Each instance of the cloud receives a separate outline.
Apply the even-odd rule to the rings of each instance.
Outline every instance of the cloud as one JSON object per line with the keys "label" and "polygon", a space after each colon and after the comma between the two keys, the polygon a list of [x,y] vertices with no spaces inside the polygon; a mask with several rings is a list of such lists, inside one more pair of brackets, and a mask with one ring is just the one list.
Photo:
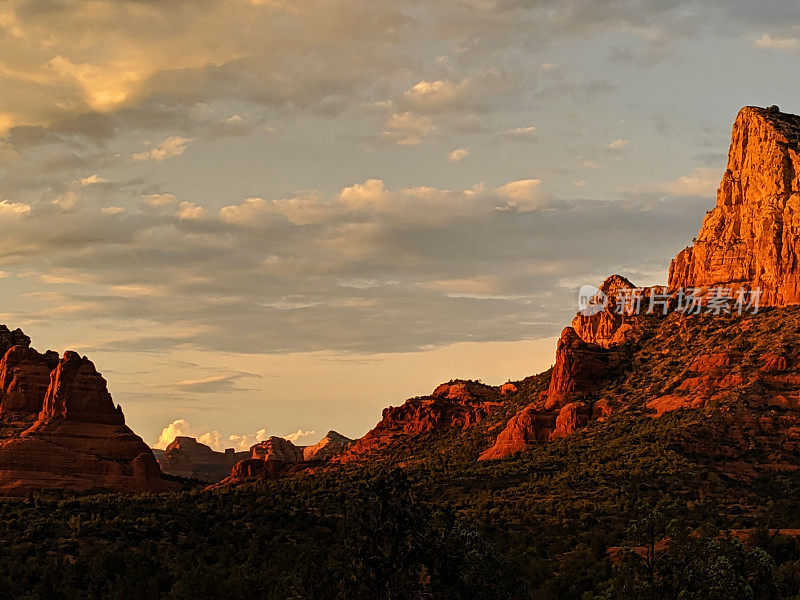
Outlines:
{"label": "cloud", "polygon": [[525,127],[520,127],[509,129],[501,133],[501,136],[511,140],[532,141],[538,137],[538,132],[535,126],[529,126]]}
{"label": "cloud", "polygon": [[469,89],[469,81],[465,79],[458,82],[441,80],[431,81],[420,81],[411,88],[404,92],[403,97],[411,110],[423,113],[437,113],[459,107],[463,107],[466,102]]}
{"label": "cloud", "polygon": [[683,175],[672,181],[658,182],[650,182],[620,190],[626,193],[633,194],[661,193],[676,196],[714,196],[719,183],[720,177],[718,169],[706,167],[697,167],[688,175]]}
{"label": "cloud", "polygon": [[547,197],[541,190],[541,179],[528,179],[510,182],[499,188],[495,192],[502,198],[508,199],[506,203],[501,209],[514,210],[518,212],[526,212],[540,208]]}
{"label": "cloud", "polygon": [[104,183],[108,181],[104,178],[96,174],[94,174],[88,177],[80,179],[80,184],[83,186],[88,186],[100,183]]}
{"label": "cloud", "polygon": [[[251,373],[239,372],[212,375],[198,379],[185,380],[172,383],[162,384],[166,387],[182,393],[192,393],[215,394],[241,390],[243,388],[238,387],[238,382],[242,379],[246,378],[259,377]],[[149,293],[144,295],[153,295]]]}
{"label": "cloud", "polygon": [[241,451],[247,450],[253,445],[268,438],[265,427],[252,434],[231,434],[225,435],[218,430],[207,427],[194,427],[185,419],[180,418],[173,421],[164,427],[152,447],[164,450],[177,437],[193,437],[200,443],[210,446],[214,451],[221,451],[231,447]]}
{"label": "cloud", "polygon": [[175,438],[184,436],[193,437],[191,427],[185,419],[176,419],[164,427],[153,445],[154,448],[165,449]]}
{"label": "cloud", "polygon": [[[5,289],[5,321],[23,326],[59,330],[68,314],[71,327],[97,332],[96,340],[81,349],[86,353],[193,351],[272,353],[320,351],[399,352],[463,341],[466,330],[474,341],[510,340],[557,334],[558,323],[574,312],[571,291],[559,288],[560,277],[590,272],[661,268],[695,229],[705,207],[696,201],[655,200],[652,191],[617,202],[566,201],[551,197],[540,178],[517,179],[492,189],[480,184],[454,190],[425,186],[393,189],[378,178],[351,184],[332,194],[301,194],[278,199],[247,198],[200,219],[177,219],[178,202],[170,202],[171,210],[152,210],[145,202],[122,211],[110,210],[116,191],[78,203],[70,212],[46,202],[16,207],[9,201],[0,205],[0,215],[15,219],[0,245],[0,270],[48,278],[47,289],[32,295],[28,286]],[[222,369],[169,382],[169,392],[180,398],[207,397],[247,389],[241,372]]]}
{"label": "cloud", "polygon": [[159,194],[150,194],[142,197],[142,201],[147,207],[156,208],[167,206],[174,204],[177,200],[175,195],[167,193],[163,193]]}
{"label": "cloud", "polygon": [[615,139],[607,145],[607,149],[613,151],[620,151],[625,149],[629,145],[629,140],[623,139]]}
{"label": "cloud", "polygon": [[0,216],[21,216],[29,214],[31,211],[31,206],[25,203],[13,202],[6,199],[0,201]]}
{"label": "cloud", "polygon": [[252,446],[268,439],[266,428],[262,428],[253,434],[230,434],[228,437],[228,446],[242,451],[249,450]]}
{"label": "cloud", "polygon": [[301,439],[315,434],[316,432],[313,430],[309,430],[305,431],[299,428],[296,432],[283,436],[283,438],[295,444]]}
{"label": "cloud", "polygon": [[132,158],[136,161],[145,161],[150,160],[159,161],[163,161],[167,159],[183,155],[188,144],[193,140],[190,138],[185,138],[177,136],[173,136],[166,139],[162,142],[146,151],[139,153],[133,153]]}
{"label": "cloud", "polygon": [[464,148],[458,148],[451,151],[448,155],[448,161],[455,163],[459,162],[465,158],[469,155],[469,151]]}
{"label": "cloud", "polygon": [[782,37],[776,36],[774,37],[768,34],[764,34],[763,36],[754,41],[754,46],[757,48],[778,50],[788,52],[795,52],[800,50],[800,38],[794,37]]}
{"label": "cloud", "polygon": [[175,214],[179,219],[186,220],[198,220],[206,218],[208,215],[208,211],[203,207],[188,201],[182,201],[179,206]]}
{"label": "cloud", "polygon": [[383,137],[400,145],[417,145],[437,130],[430,117],[423,115],[418,115],[407,111],[402,113],[394,113],[386,120],[385,124],[389,129],[381,134]]}

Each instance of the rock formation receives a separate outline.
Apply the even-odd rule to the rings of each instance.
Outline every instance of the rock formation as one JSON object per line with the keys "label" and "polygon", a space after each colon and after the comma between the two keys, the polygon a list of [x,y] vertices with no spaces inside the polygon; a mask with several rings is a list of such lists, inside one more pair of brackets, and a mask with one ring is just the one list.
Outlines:
{"label": "rock formation", "polygon": [[428,432],[437,432],[455,429],[463,430],[481,422],[485,416],[501,405],[499,389],[474,381],[451,381],[436,388],[430,396],[409,399],[402,406],[384,408],[381,421],[363,437],[356,441],[348,451],[333,460],[337,462],[359,461],[376,452],[381,453],[409,437],[416,437]]}
{"label": "rock formation", "polygon": [[251,458],[264,461],[267,460],[276,460],[282,462],[300,462],[304,460],[304,456],[303,449],[296,446],[290,441],[280,437],[274,436],[251,447]]}
{"label": "rock formation", "polygon": [[227,449],[223,452],[216,452],[210,447],[197,441],[194,437],[178,436],[166,447],[163,456],[158,460],[163,473],[188,478],[197,479],[211,483],[218,482],[230,474],[233,467],[237,462],[250,458],[251,451],[236,452],[233,448]]}
{"label": "rock formation", "polygon": [[52,351],[43,355],[28,347],[19,345],[8,348],[0,364],[0,414],[14,413],[37,414],[42,410],[43,402],[50,383],[50,374],[58,364],[58,355]]}
{"label": "rock formation", "polygon": [[598,289],[605,295],[607,301],[603,309],[599,313],[591,315],[577,314],[570,324],[580,338],[587,342],[596,344],[605,348],[623,341],[626,335],[632,328],[630,316],[626,314],[625,306],[618,306],[618,299],[624,291],[637,289],[635,285],[626,278],[619,275],[612,275],[603,282]]}
{"label": "rock formation", "polygon": [[288,474],[311,471],[318,466],[327,463],[345,452],[353,445],[354,441],[334,431],[329,431],[317,444],[310,446],[296,446],[291,441],[275,436],[253,445],[244,460],[240,459],[233,466],[228,477],[217,479],[219,486],[237,485],[258,479],[281,477]]}
{"label": "rock formation", "polygon": [[592,415],[592,408],[588,405],[582,402],[571,402],[562,407],[555,422],[555,429],[551,435],[551,439],[564,438],[587,425]]}
{"label": "rock formation", "polygon": [[744,107],[734,122],[727,166],[717,193],[716,205],[706,216],[694,244],[681,251],[672,262],[669,273],[669,289],[718,286],[761,290],[760,304],[777,306],[800,303],[800,121],[800,117],[780,112],[777,108]]}
{"label": "rock formation", "polygon": [[334,431],[329,431],[317,444],[302,448],[304,460],[309,461],[326,461],[345,452],[353,445],[354,441]]}
{"label": "rock formation", "polygon": [[84,490],[99,489],[136,492],[167,490],[156,460],[147,445],[126,426],[121,408],[114,405],[104,380],[90,360],[68,351],[60,361],[54,351],[41,354],[30,348],[30,339],[18,330],[12,331],[0,326],[0,349],[8,344],[0,364],[0,495],[14,495],[36,490]]}
{"label": "rock formation", "polygon": [[548,441],[556,427],[556,413],[537,410],[534,405],[529,405],[512,417],[497,437],[492,447],[485,451],[479,456],[479,460],[490,460],[504,458],[523,450],[533,443]]}
{"label": "rock formation", "polygon": [[620,356],[618,352],[587,342],[580,338],[573,327],[566,327],[562,332],[557,346],[555,362],[547,395],[546,409],[559,408],[571,399],[590,393],[616,372],[620,365]]}

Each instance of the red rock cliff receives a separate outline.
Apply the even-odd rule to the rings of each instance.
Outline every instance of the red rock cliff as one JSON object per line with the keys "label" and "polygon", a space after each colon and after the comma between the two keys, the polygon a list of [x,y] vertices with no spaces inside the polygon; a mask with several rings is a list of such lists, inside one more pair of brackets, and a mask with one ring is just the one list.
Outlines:
{"label": "red rock cliff", "polygon": [[727,167],[718,190],[716,205],[706,216],[693,246],[686,248],[677,255],[670,266],[669,288],[721,286],[762,290],[760,305],[784,305],[800,303],[800,145],[800,117],[779,112],[777,108],[744,107],[739,113],[733,127]]}
{"label": "red rock cliff", "polygon": [[103,378],[88,359],[68,351],[60,361],[54,351],[41,354],[29,347],[30,340],[18,330],[11,332],[3,325],[0,329],[0,349],[10,343],[0,363],[0,495],[24,494],[34,490],[87,490],[98,489],[133,492],[166,490],[167,486],[151,450],[142,440],[125,425],[121,408],[114,405]]}

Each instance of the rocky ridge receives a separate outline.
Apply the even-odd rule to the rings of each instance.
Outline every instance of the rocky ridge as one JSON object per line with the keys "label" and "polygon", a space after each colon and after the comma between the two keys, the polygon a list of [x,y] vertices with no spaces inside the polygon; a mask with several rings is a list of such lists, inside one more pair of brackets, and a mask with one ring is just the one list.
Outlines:
{"label": "rocky ridge", "polygon": [[165,473],[185,478],[198,479],[213,484],[223,481],[238,483],[260,476],[279,476],[289,471],[298,472],[315,468],[344,453],[353,445],[354,441],[334,431],[329,431],[318,443],[308,446],[297,446],[289,440],[274,436],[253,445],[246,451],[237,451],[232,447],[220,453],[191,437],[179,436],[168,445],[159,460],[160,466]]}
{"label": "rocky ridge", "polygon": [[[761,306],[786,306],[800,302],[800,264],[797,258],[800,245],[800,182],[797,174],[800,133],[800,118],[771,108],[744,107],[735,120],[727,169],[718,192],[716,208],[709,212],[694,245],[680,252],[671,265],[668,285],[641,289],[621,275],[611,275],[599,288],[608,302],[595,315],[578,314],[559,337],[553,369],[545,374],[495,387],[473,381],[453,380],[436,388],[431,395],[410,399],[400,406],[386,408],[379,423],[344,453],[330,461],[329,468],[374,461],[406,462],[474,447],[472,457],[482,461],[504,459],[538,444],[552,443],[603,424],[645,418],[658,419],[684,410],[705,415],[705,419],[689,421],[671,433],[676,448],[713,459],[729,474],[751,478],[764,469],[800,467],[794,457],[800,450],[800,346],[792,337],[800,328],[800,314],[785,308],[783,313],[731,314],[683,314],[674,310],[680,305],[679,288],[700,288],[703,294],[716,285],[747,290],[762,289]],[[754,446],[770,453],[770,461],[753,463],[746,455]],[[658,299],[666,304],[661,310],[647,311]],[[638,299],[631,305],[619,304],[633,293]]]}

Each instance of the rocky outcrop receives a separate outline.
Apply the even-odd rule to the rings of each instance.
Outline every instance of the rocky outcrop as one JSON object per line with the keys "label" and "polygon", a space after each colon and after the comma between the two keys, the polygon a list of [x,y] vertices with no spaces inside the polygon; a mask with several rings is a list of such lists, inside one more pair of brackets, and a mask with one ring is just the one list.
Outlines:
{"label": "rocky outcrop", "polygon": [[[287,439],[274,436],[251,447],[244,460],[240,458],[232,468],[228,477],[218,479],[218,486],[237,485],[258,479],[281,477],[291,473],[311,472],[317,467],[330,462],[344,453],[353,445],[354,441],[334,431],[329,431],[317,444],[310,446],[297,446]],[[240,453],[236,453],[237,459]]]}
{"label": "rocky outcrop", "polygon": [[606,348],[624,341],[627,335],[632,328],[630,310],[624,304],[625,290],[636,290],[636,286],[623,276],[615,274],[607,278],[598,289],[605,299],[604,307],[596,314],[586,315],[578,313],[570,324],[580,338],[589,343],[593,343]]}
{"label": "rocky outcrop", "polygon": [[735,289],[761,289],[760,304],[777,306],[800,303],[800,168],[800,117],[780,112],[777,108],[744,107],[739,113],[733,127],[727,166],[717,193],[716,205],[706,216],[694,244],[681,251],[672,262],[669,273],[669,289],[720,286]]}
{"label": "rocky outcrop", "polygon": [[124,417],[120,406],[114,405],[105,380],[96,370],[92,362],[74,352],[67,351],[50,375],[49,387],[45,396],[39,420],[63,419],[67,420],[100,423],[112,425],[124,425]]}
{"label": "rocky outcrop", "polygon": [[178,436],[168,445],[159,461],[160,466],[163,472],[172,475],[214,483],[227,477],[236,463],[249,458],[251,454],[249,451],[237,452],[232,448],[227,449],[223,452],[216,452],[210,447],[197,441],[194,437]]}
{"label": "rocky outcrop", "polygon": [[492,447],[485,451],[479,456],[478,460],[491,460],[504,458],[523,450],[533,443],[548,441],[556,427],[556,414],[552,412],[542,412],[531,405],[524,408],[508,421],[506,426],[497,437]]}
{"label": "rocky outcrop", "polygon": [[551,435],[551,439],[563,438],[568,436],[587,425],[592,415],[592,408],[588,405],[582,402],[572,402],[563,406],[559,412],[555,422],[555,429]]}
{"label": "rocky outcrop", "polygon": [[334,431],[329,431],[317,444],[302,448],[304,461],[327,461],[347,451],[353,445],[354,441]]}
{"label": "rocky outcrop", "polygon": [[43,402],[50,383],[50,374],[56,367],[58,363],[58,355],[54,352],[42,354],[26,346],[16,345],[8,349],[0,362],[0,414],[15,413],[29,414],[38,413],[42,410]]}
{"label": "rocky outcrop", "polygon": [[348,451],[333,460],[337,462],[360,461],[371,455],[379,453],[385,456],[390,455],[392,446],[411,438],[415,438],[428,433],[437,433],[452,430],[463,430],[479,423],[503,402],[498,389],[475,381],[451,381],[436,388],[430,396],[409,399],[402,406],[384,408],[381,421],[363,437],[356,441]]}
{"label": "rocky outcrop", "polygon": [[296,446],[290,441],[280,437],[274,436],[253,446],[250,449],[252,459],[260,460],[264,461],[269,460],[274,460],[287,463],[300,462],[304,461],[304,456],[303,449]]}
{"label": "rocky outcrop", "polygon": [[559,408],[572,399],[582,397],[595,391],[606,381],[616,373],[620,366],[621,356],[616,350],[608,349],[593,343],[584,342],[572,327],[566,327],[562,332],[557,346],[555,363],[547,393],[546,410]]}
{"label": "rocky outcrop", "polygon": [[19,328],[12,331],[4,324],[0,324],[0,353],[4,354],[13,346],[21,346],[25,348],[29,347],[31,343],[31,339],[26,335]]}
{"label": "rocky outcrop", "polygon": [[304,464],[295,462],[285,462],[277,460],[246,459],[235,464],[229,476],[206,489],[217,489],[230,486],[236,486],[249,483],[254,483],[266,479],[274,479],[304,472],[308,469]]}
{"label": "rocky outcrop", "polygon": [[156,460],[147,445],[126,426],[121,408],[114,405],[104,380],[89,359],[68,351],[60,361],[54,351],[41,354],[30,348],[30,339],[18,330],[10,331],[3,325],[0,329],[0,345],[11,344],[0,362],[0,495],[24,494],[34,490],[84,490],[101,489],[126,492],[159,491],[167,489]]}

